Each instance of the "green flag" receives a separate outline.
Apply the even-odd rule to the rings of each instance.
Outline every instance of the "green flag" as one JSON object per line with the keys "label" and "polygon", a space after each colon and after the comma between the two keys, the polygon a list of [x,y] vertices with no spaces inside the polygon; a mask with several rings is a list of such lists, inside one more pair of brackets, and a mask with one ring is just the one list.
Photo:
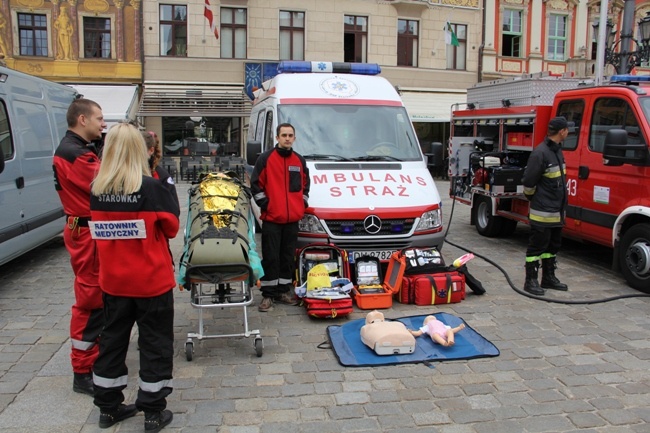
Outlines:
{"label": "green flag", "polygon": [[444,29],[445,35],[445,41],[447,45],[458,46],[459,46],[459,42],[455,33],[449,21],[447,21]]}

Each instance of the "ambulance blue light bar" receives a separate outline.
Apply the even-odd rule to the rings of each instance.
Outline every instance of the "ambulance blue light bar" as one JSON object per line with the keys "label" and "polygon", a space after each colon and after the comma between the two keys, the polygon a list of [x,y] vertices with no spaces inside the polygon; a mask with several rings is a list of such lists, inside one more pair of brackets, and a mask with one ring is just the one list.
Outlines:
{"label": "ambulance blue light bar", "polygon": [[610,79],[610,83],[639,83],[643,82],[646,83],[650,82],[650,76],[644,75],[641,76],[637,75],[625,74],[627,75],[613,75]]}
{"label": "ambulance blue light bar", "polygon": [[373,63],[358,63],[336,62],[319,62],[297,61],[281,61],[278,66],[278,73],[345,73],[365,75],[378,75],[381,71],[380,65]]}

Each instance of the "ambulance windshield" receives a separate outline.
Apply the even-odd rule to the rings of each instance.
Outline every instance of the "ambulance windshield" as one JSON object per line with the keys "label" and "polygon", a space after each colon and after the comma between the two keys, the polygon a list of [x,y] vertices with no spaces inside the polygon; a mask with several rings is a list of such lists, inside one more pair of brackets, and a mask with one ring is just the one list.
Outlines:
{"label": "ambulance windshield", "polygon": [[420,149],[406,110],[402,107],[350,105],[299,105],[278,105],[279,123],[289,122],[296,128],[296,139],[293,148],[308,159],[391,161],[413,161],[422,159]]}

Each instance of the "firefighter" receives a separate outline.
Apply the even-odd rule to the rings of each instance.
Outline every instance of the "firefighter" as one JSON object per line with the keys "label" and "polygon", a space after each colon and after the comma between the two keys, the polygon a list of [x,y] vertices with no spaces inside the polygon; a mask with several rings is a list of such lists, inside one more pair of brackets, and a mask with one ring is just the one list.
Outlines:
{"label": "firefighter", "polygon": [[[524,194],[530,202],[529,219],[531,230],[526,255],[526,273],[524,291],[536,295],[545,295],[545,289],[560,290],[564,291],[568,290],[567,285],[560,282],[555,275],[556,263],[556,255],[561,245],[561,233],[564,222],[564,216],[567,203],[567,195],[565,178],[566,170],[564,159],[561,148],[561,143],[568,135],[568,121],[563,117],[555,117],[549,122],[547,135],[546,139],[533,150],[530,156],[523,176]],[[542,263],[542,273],[541,286],[538,280],[538,271],[540,258]]]}

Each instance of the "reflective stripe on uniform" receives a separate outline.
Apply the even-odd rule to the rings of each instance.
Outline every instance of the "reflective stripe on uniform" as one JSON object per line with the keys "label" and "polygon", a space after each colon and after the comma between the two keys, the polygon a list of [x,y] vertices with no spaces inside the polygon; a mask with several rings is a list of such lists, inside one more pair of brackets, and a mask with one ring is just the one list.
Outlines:
{"label": "reflective stripe on uniform", "polygon": [[534,195],[536,191],[536,186],[530,187],[525,187],[524,185],[524,189],[523,191],[525,195]]}
{"label": "reflective stripe on uniform", "polygon": [[157,392],[165,388],[173,388],[172,379],[164,380],[153,383],[145,382],[140,379],[140,384],[139,386],[142,391],[149,392],[153,392],[151,393]]}
{"label": "reflective stripe on uniform", "polygon": [[261,287],[277,286],[278,284],[278,279],[273,279],[275,280],[261,280]]}
{"label": "reflective stripe on uniform", "polygon": [[556,178],[561,177],[562,173],[562,171],[559,166],[554,166],[547,168],[543,175],[544,177],[549,178]]}
{"label": "reflective stripe on uniform", "polygon": [[292,279],[280,278],[279,277],[278,284],[282,285],[291,284],[293,280]]}
{"label": "reflective stripe on uniform", "polygon": [[551,253],[542,253],[540,257],[542,260],[556,257],[556,255]]}
{"label": "reflective stripe on uniform", "polygon": [[544,223],[557,223],[561,222],[561,216],[560,212],[545,212],[533,209],[530,209],[529,218],[530,221],[534,221]]}
{"label": "reflective stripe on uniform", "polygon": [[80,340],[71,339],[72,346],[74,349],[86,351],[90,350],[94,347],[96,343],[94,342],[88,342]]}
{"label": "reflective stripe on uniform", "polygon": [[127,385],[128,375],[124,375],[117,378],[105,378],[97,375],[93,373],[93,383],[98,386],[104,388],[114,388],[123,387]]}
{"label": "reflective stripe on uniform", "polygon": [[526,260],[525,258],[526,263],[534,262],[538,262],[538,261],[540,258],[540,256],[526,256]]}

